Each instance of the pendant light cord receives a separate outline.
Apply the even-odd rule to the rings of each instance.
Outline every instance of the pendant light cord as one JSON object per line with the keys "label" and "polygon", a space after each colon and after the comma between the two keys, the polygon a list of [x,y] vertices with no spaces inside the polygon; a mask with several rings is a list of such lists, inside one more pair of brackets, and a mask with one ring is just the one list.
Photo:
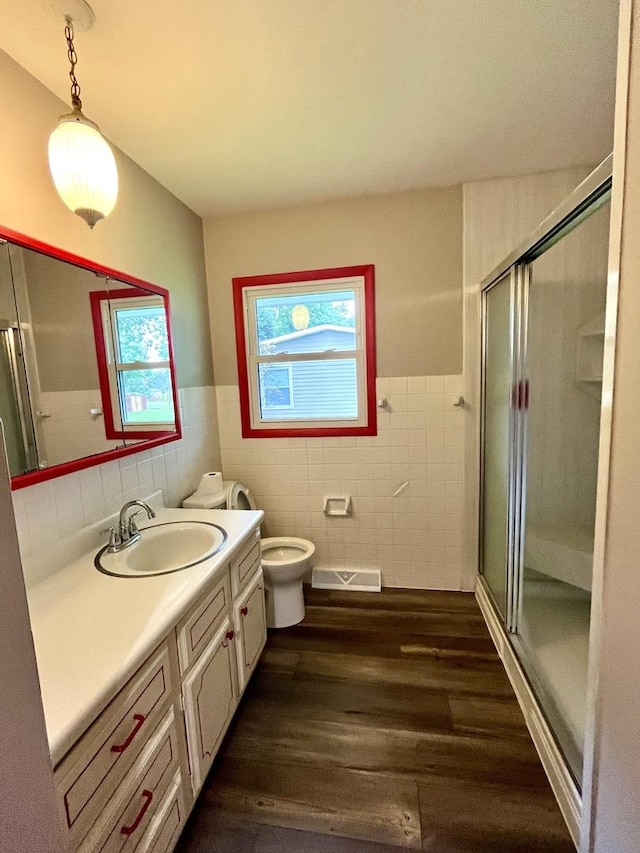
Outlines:
{"label": "pendant light cord", "polygon": [[75,67],[78,60],[73,41],[74,36],[73,23],[70,18],[66,18],[65,33],[68,49],[68,57],[71,67],[69,74],[71,82],[71,103],[74,110],[82,110],[82,102],[80,98],[80,86],[75,75]]}

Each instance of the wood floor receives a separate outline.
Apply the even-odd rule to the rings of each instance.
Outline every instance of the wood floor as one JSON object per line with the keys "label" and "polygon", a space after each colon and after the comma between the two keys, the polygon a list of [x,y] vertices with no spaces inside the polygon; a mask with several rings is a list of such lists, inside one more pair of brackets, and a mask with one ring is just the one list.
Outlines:
{"label": "wood floor", "polygon": [[381,594],[306,590],[307,614],[304,622],[294,628],[270,632],[267,647],[177,848],[178,853],[386,853],[399,847],[443,853],[535,853],[574,853],[574,848],[529,736],[515,698],[472,594],[385,589]]}

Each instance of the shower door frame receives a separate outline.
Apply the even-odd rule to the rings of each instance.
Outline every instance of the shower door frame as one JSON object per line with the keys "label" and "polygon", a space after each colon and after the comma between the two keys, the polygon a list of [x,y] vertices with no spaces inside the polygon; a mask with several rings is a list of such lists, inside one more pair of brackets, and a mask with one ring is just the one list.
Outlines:
{"label": "shower door frame", "polygon": [[[483,280],[480,286],[481,299],[480,456],[479,477],[480,513],[478,533],[479,574],[477,580],[476,595],[490,631],[525,714],[526,721],[574,841],[578,844],[582,811],[582,792],[574,779],[539,703],[535,690],[517,655],[514,641],[522,605],[522,586],[526,503],[527,379],[526,373],[528,301],[532,262],[592,213],[597,202],[604,204],[611,197],[613,157],[609,156],[536,228],[534,232]],[[509,544],[513,543],[514,553],[508,553],[505,568],[512,575],[507,580],[507,612],[503,618],[482,572],[484,505],[484,473],[486,341],[486,293],[508,274],[514,277],[516,285],[511,310],[511,325],[513,330],[511,374],[513,395],[510,414],[509,449],[509,499],[508,506]],[[616,295],[610,286],[607,291],[606,311],[615,310]]]}
{"label": "shower door frame", "polygon": [[36,437],[29,400],[28,385],[24,356],[24,348],[19,328],[6,321],[0,320],[0,333],[1,345],[6,348],[12,386],[20,427],[20,437],[27,467],[30,471],[28,466],[37,467],[37,458],[38,460]]}
{"label": "shower door frame", "polygon": [[[518,620],[522,604],[522,586],[526,481],[526,403],[528,396],[528,381],[526,375],[526,366],[528,323],[528,301],[530,277],[529,261],[521,258],[495,278],[483,285],[481,293],[481,380],[480,445],[481,449],[479,490],[480,500],[479,540],[478,545],[480,578],[498,616],[510,634],[517,634]],[[486,429],[485,422],[485,387],[487,344],[487,296],[494,287],[505,280],[509,275],[511,294],[510,329],[511,377],[511,403],[509,417],[508,480],[507,519],[506,606],[503,618],[494,596],[484,577],[483,567],[484,491],[484,445]]]}
{"label": "shower door frame", "polygon": [[518,336],[517,321],[517,313],[514,307],[517,301],[518,286],[517,269],[511,266],[482,290],[481,322],[482,326],[481,339],[481,389],[480,438],[481,456],[480,467],[481,473],[479,489],[480,498],[479,549],[480,572],[488,594],[499,617],[507,626],[511,626],[513,615],[513,583],[514,573],[512,556],[516,553],[513,546],[516,524],[513,508],[517,505],[514,492],[516,485],[514,472],[517,461],[514,455],[517,449],[516,428],[513,405],[509,410],[509,425],[508,432],[509,440],[507,470],[508,476],[506,485],[507,497],[506,538],[505,547],[506,557],[505,610],[504,614],[489,585],[484,579],[484,506],[485,502],[484,453],[486,429],[486,371],[488,324],[488,299],[490,291],[502,284],[508,285],[510,302],[509,325],[509,347],[511,370],[511,389],[515,388],[515,365]]}

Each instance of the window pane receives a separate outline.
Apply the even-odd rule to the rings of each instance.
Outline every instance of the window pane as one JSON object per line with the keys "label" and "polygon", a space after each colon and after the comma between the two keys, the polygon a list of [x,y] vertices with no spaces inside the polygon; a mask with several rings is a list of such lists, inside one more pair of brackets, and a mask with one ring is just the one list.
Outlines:
{"label": "window pane", "polygon": [[298,294],[260,297],[255,300],[259,354],[291,353],[332,350],[355,350],[355,327],[356,297],[353,289],[337,291],[302,292]]}
{"label": "window pane", "polygon": [[293,404],[292,387],[292,371],[290,365],[281,365],[263,364],[259,366],[260,374],[261,404],[262,408],[291,408]]}
{"label": "window pane", "polygon": [[117,358],[120,363],[169,361],[167,328],[164,305],[137,308],[116,308],[114,312],[114,320],[116,328],[118,347],[118,353]]}
{"label": "window pane", "polygon": [[355,358],[323,361],[297,361],[289,364],[259,365],[258,378],[260,388],[261,418],[265,420],[330,420],[358,418],[358,406],[356,363]]}
{"label": "window pane", "polygon": [[123,424],[154,423],[171,423],[175,422],[170,370],[169,368],[157,368],[153,369],[133,370],[119,373],[121,407]]}

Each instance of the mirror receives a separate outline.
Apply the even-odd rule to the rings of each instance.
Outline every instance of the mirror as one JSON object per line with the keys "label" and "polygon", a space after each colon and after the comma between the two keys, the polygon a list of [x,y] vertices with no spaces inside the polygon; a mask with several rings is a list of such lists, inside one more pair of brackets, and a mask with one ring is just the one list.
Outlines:
{"label": "mirror", "polygon": [[0,417],[3,422],[13,488],[18,488],[179,438],[180,432],[167,291],[0,229]]}

